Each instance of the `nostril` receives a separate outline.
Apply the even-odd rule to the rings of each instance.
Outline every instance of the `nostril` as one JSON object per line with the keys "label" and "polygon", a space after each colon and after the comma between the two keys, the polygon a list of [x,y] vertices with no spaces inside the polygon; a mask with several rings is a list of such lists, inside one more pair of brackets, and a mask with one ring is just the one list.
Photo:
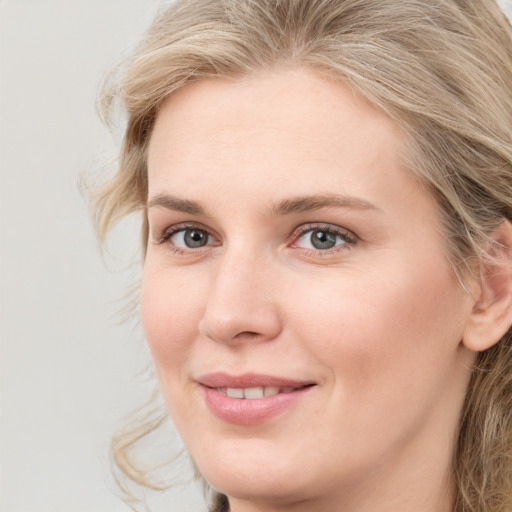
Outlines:
{"label": "nostril", "polygon": [[261,333],[250,331],[243,331],[235,336],[235,338],[238,338],[249,337],[253,338],[257,336],[261,335]]}
{"label": "nostril", "polygon": [[265,335],[263,333],[252,331],[242,331],[233,337],[232,340],[235,342],[241,343],[250,342],[248,343],[262,341],[265,339]]}

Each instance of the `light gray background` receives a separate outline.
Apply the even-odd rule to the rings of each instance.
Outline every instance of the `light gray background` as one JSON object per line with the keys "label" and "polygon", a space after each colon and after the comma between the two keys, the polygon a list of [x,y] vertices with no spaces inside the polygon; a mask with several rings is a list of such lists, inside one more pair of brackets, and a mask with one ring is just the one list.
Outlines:
{"label": "light gray background", "polygon": [[[121,425],[123,417],[147,398],[151,388],[139,374],[149,359],[140,335],[128,326],[119,326],[117,314],[128,281],[137,276],[137,267],[130,269],[138,242],[137,232],[129,227],[115,234],[112,247],[115,257],[106,258],[110,273],[101,260],[87,210],[77,186],[79,172],[95,167],[113,145],[112,138],[98,119],[94,106],[97,87],[104,73],[149,22],[156,5],[155,0],[0,0],[0,257],[1,372],[0,449],[0,512],[113,512],[129,510],[113,492],[116,488],[110,475],[108,452],[111,432]],[[179,489],[168,498],[166,511],[203,510]]]}
{"label": "light gray background", "polygon": [[[135,39],[149,21],[157,0],[0,0],[0,259],[1,370],[0,451],[0,512],[115,512],[129,510],[114,494],[107,453],[110,433],[121,424],[122,417],[146,398],[151,388],[139,374],[149,360],[139,334],[127,326],[116,325],[116,314],[128,280],[135,278],[138,270],[128,265],[136,252],[137,237],[130,225],[113,236],[114,256],[106,259],[113,272],[107,273],[97,251],[95,238],[76,182],[80,171],[95,166],[95,158],[112,149],[112,139],[100,123],[93,109],[97,86],[105,70]],[[190,496],[198,491],[179,488],[168,497],[166,511],[201,511],[201,501]],[[512,16],[512,0],[504,0],[502,4]]]}

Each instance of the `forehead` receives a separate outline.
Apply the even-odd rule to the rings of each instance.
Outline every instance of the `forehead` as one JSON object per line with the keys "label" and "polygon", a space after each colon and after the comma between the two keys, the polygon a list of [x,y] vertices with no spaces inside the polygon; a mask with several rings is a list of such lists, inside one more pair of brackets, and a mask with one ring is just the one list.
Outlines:
{"label": "forehead", "polygon": [[222,187],[228,182],[230,186],[255,191],[268,187],[265,193],[277,194],[285,187],[287,194],[303,194],[315,186],[327,188],[337,187],[339,192],[361,193],[363,188],[378,186],[387,180],[396,181],[397,172],[410,174],[402,169],[401,155],[404,150],[405,134],[392,120],[343,83],[330,81],[307,69],[280,70],[248,76],[241,79],[210,79],[187,86],[165,102],[159,111],[150,143],[148,159],[149,195],[171,188],[195,195],[201,183],[207,183],[211,190]]}

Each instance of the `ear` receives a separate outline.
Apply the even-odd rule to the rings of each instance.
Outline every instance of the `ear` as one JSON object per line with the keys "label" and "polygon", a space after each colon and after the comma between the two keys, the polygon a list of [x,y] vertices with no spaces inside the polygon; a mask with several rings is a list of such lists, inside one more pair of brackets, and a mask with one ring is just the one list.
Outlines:
{"label": "ear", "polygon": [[491,235],[492,242],[488,246],[489,260],[483,263],[481,275],[475,278],[474,287],[470,287],[476,292],[474,296],[475,300],[474,306],[465,328],[463,338],[463,344],[472,351],[483,351],[497,343],[511,327],[512,323],[512,224],[508,221],[503,221]]}

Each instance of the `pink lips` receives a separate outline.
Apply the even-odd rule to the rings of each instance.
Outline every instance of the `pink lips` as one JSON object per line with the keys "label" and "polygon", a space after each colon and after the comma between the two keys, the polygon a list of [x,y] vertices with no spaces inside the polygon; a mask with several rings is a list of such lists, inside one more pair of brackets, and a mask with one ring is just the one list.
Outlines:
{"label": "pink lips", "polygon": [[[299,381],[266,375],[254,374],[246,374],[239,376],[233,376],[222,373],[211,373],[200,377],[197,381],[201,385],[207,406],[216,417],[227,422],[242,425],[251,425],[260,423],[279,414],[294,404],[310,391],[314,384],[310,381]],[[251,398],[240,398],[227,395],[229,394],[239,396],[247,395]]]}

